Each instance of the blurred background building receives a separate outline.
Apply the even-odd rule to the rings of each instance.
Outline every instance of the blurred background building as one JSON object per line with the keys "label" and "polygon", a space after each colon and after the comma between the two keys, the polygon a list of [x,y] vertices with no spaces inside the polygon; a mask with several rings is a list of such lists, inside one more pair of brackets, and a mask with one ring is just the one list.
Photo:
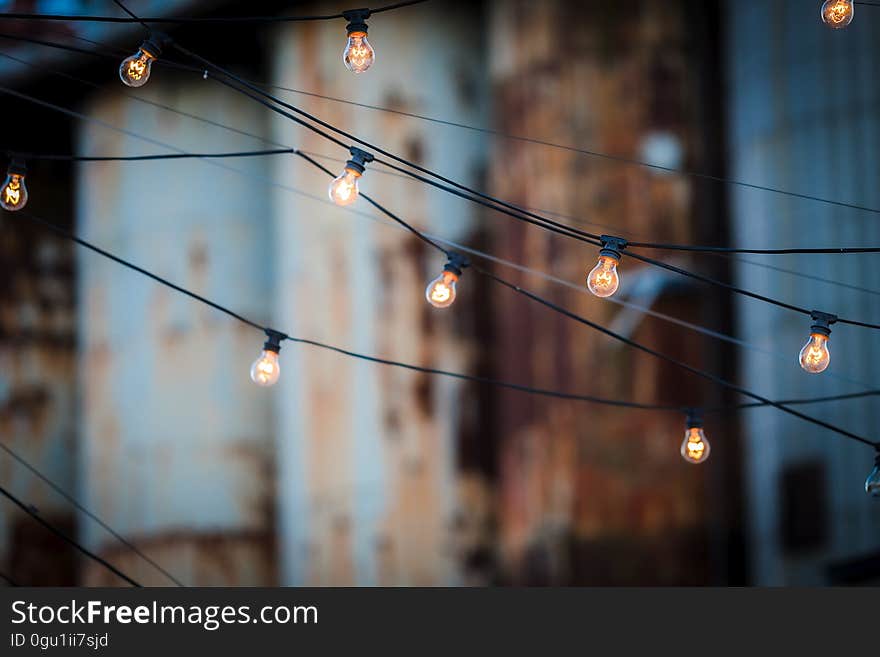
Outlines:
{"label": "blurred background building", "polygon": [[[6,212],[0,220],[0,442],[0,483],[102,556],[146,585],[174,583],[57,492],[64,490],[185,585],[546,585],[854,584],[880,581],[880,509],[861,490],[874,456],[869,450],[770,409],[712,416],[706,424],[713,456],[702,468],[684,463],[679,454],[685,419],[677,413],[631,411],[550,399],[367,363],[298,344],[283,347],[281,381],[271,390],[253,386],[246,375],[263,335]],[[342,66],[345,22],[183,25],[168,29],[177,41],[332,123],[456,180],[590,231],[661,241],[759,246],[877,245],[880,228],[873,213],[717,183],[719,176],[879,208],[880,83],[876,74],[880,10],[860,9],[850,29],[831,33],[818,20],[819,2],[662,0],[431,2],[375,15],[369,22],[377,63],[360,77]],[[365,204],[339,209],[325,198],[328,178],[291,154],[264,158],[107,163],[29,162],[29,210],[129,260],[281,331],[379,357],[554,389],[662,404],[732,404],[741,399],[466,273],[454,309],[438,311],[424,303],[423,289],[444,261]],[[869,330],[835,327],[832,370],[821,378],[804,375],[794,359],[810,328],[805,318],[625,260],[624,300],[734,338],[722,341],[638,310],[596,300],[581,286],[596,251],[373,166],[361,188],[429,234],[551,275],[571,285],[495,263],[503,276],[652,347],[776,399],[856,392],[880,386],[876,338]],[[0,20],[0,79],[5,151],[104,155],[300,148],[336,171],[348,153],[202,75],[157,64],[146,87],[129,90],[118,81],[118,62],[138,47],[144,32],[138,25]],[[676,257],[668,261],[801,305],[880,323],[877,256]],[[20,584],[120,585],[6,501],[0,505],[0,570]],[[809,413],[876,438],[879,410],[871,398],[811,406]],[[130,0],[129,7],[144,16],[221,16],[246,10],[226,1]],[[6,0],[2,11],[118,15],[114,3],[79,0]],[[335,3],[278,2],[253,13],[322,14],[349,8]],[[73,53],[9,36],[66,44],[99,54]],[[703,179],[662,170],[701,171]]]}

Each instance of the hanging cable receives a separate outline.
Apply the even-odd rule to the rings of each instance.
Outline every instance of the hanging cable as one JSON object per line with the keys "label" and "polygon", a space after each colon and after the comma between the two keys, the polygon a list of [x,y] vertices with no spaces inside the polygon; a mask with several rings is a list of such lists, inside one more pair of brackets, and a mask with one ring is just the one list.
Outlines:
{"label": "hanging cable", "polygon": [[[713,255],[749,265],[783,273],[802,278],[880,296],[880,291],[873,290],[835,280],[830,280],[764,263],[760,263],[721,253],[709,253]],[[194,120],[221,128],[225,130],[253,138],[268,144],[284,147],[285,145],[269,140],[264,137],[230,126],[131,94],[125,95],[137,102],[143,103],[190,118]],[[51,73],[89,86],[96,89],[102,89],[102,87],[90,81],[57,70],[47,69]],[[522,208],[528,210],[557,216],[564,219],[579,221],[578,218],[543,209],[529,208]],[[6,53],[0,53],[0,56],[6,57],[31,68],[43,68]],[[302,151],[305,155],[338,161],[345,161],[338,158],[306,151]],[[404,174],[378,171],[410,180],[414,179]],[[47,42],[38,42],[42,45],[58,46]],[[595,224],[606,229],[612,227]],[[185,67],[189,70],[198,70],[190,67]],[[0,34],[0,37],[9,36]]]}
{"label": "hanging cable", "polygon": [[[480,197],[483,201],[462,193],[379,159],[376,162],[417,180],[520,220],[539,226],[561,235],[598,245],[601,236],[553,221],[522,208],[505,202],[464,186],[387,152],[327,124],[314,117],[306,115],[322,125],[386,154],[394,159]],[[669,244],[649,242],[630,242],[631,247],[714,254],[751,254],[774,255],[811,254],[859,254],[880,253],[880,247],[839,247],[767,249]],[[343,142],[286,113],[282,112],[238,87],[218,78],[214,79],[292,120],[340,146],[345,147]],[[189,51],[184,52],[189,55],[269,98],[274,98],[249,83]],[[298,109],[277,99],[273,101],[301,113]],[[851,322],[856,325],[874,328],[878,325]],[[501,204],[505,210],[491,203]],[[829,203],[823,199],[811,199]],[[195,71],[192,67],[183,67]],[[524,219],[523,215],[532,219]]]}
{"label": "hanging cable", "polygon": [[2,486],[0,486],[0,493],[52,533],[60,538],[72,546],[87,557],[100,564],[114,574],[134,587],[142,588],[142,585],[102,558],[89,550],[52,524],[44,519],[35,511],[33,506],[26,504],[16,497]]}
{"label": "hanging cable", "polygon": [[[262,326],[221,305],[209,300],[166,279],[88,242],[46,220],[27,212],[23,212],[18,215],[34,221],[59,235],[172,289],[213,308],[268,335],[269,339],[263,349],[277,354],[282,340],[309,345],[364,361],[387,365],[427,374],[438,375],[476,383],[486,384],[541,396],[632,409],[683,412],[688,406],[639,403],[537,388],[484,377],[419,366],[403,362],[366,355],[314,340],[287,335]],[[815,400],[807,399],[793,400],[785,403],[798,404],[832,401],[835,397],[822,397]],[[838,396],[842,400],[871,396],[880,392],[872,390],[871,394],[863,393]],[[775,406],[779,403],[751,395],[768,406]],[[726,408],[730,411],[753,407],[740,405]],[[723,412],[719,407],[712,412]]]}
{"label": "hanging cable", "polygon": [[[275,97],[227,70],[175,42],[171,43],[176,50],[243,87],[227,82],[227,86],[259,102],[265,106],[338,145],[345,147],[345,143],[312,125],[309,121],[370,149],[406,166],[421,172],[472,196],[467,200],[475,201],[474,196],[522,215],[527,216],[565,233],[570,237],[578,234],[585,241],[600,240],[601,236],[574,228],[524,210],[506,202],[463,185],[377,146]],[[718,253],[746,253],[771,255],[801,253],[843,253],[847,252],[876,253],[880,252],[880,247],[840,247],[824,249],[750,249],[706,246],[658,244],[641,242],[637,245],[643,248],[656,248]],[[448,188],[428,180],[404,168],[399,167],[376,157],[376,162],[450,192]],[[304,117],[306,121],[282,111],[269,103],[274,103]],[[244,89],[249,90],[269,101],[258,100]]]}
{"label": "hanging cable", "polygon": [[47,154],[25,153],[6,150],[8,157],[15,159],[78,162],[117,162],[163,160],[184,159],[196,158],[201,159],[205,158],[212,159],[253,157],[282,154],[293,154],[296,149],[288,148],[251,151],[212,153],[182,153],[127,156],[80,156],[61,154]]}
{"label": "hanging cable", "polygon": [[[200,17],[136,17],[129,13],[129,17],[77,15],[26,13],[21,12],[0,13],[0,19],[38,21],[86,22],[109,23],[172,24],[262,23],[274,23],[335,20],[344,18],[343,13],[319,15],[281,16],[248,16]],[[428,0],[410,0],[369,9],[372,15],[426,2]]]}
{"label": "hanging cable", "polygon": [[[86,121],[94,122],[107,128],[119,131],[154,144],[168,148],[170,146],[149,138],[137,134],[130,131],[121,129],[106,123],[78,113],[73,112],[64,108],[48,104],[51,107],[58,110]],[[214,162],[215,166],[220,166],[241,175],[248,175],[236,169]],[[40,101],[36,99],[31,99],[38,103],[44,104],[44,101]],[[283,188],[287,187],[276,183],[270,183]],[[803,310],[804,314],[810,311]]]}
{"label": "hanging cable", "polygon": [[97,516],[86,508],[51,479],[7,446],[0,441],[0,449],[6,452],[9,456],[44,482],[73,506],[98,524],[123,545],[132,551],[178,586],[182,587],[186,586],[182,582],[166,570]]}
{"label": "hanging cable", "polygon": [[[476,132],[510,140],[563,150],[610,161],[722,184],[760,191],[823,204],[876,214],[880,214],[880,209],[777,188],[723,177],[691,170],[664,166],[636,159],[554,142],[543,139],[511,134],[501,131],[375,105],[367,104],[327,95],[263,82],[248,80],[252,84],[265,88],[269,88],[363,108],[398,115],[419,120]],[[19,35],[0,34],[0,37],[35,43],[52,47],[66,48],[87,54],[111,57],[117,56],[39,40]],[[199,73],[203,72],[195,68],[166,61],[161,63]],[[74,35],[65,35],[107,48],[108,45]]]}
{"label": "hanging cable", "polygon": [[7,575],[0,571],[0,579],[4,580],[11,587],[18,587],[20,586],[17,582]]}

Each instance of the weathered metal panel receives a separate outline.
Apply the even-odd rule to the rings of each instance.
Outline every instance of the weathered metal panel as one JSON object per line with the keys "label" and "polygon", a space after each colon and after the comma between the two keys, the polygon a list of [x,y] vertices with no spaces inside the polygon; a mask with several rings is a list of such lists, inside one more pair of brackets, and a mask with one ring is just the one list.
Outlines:
{"label": "weathered metal panel", "polygon": [[[727,2],[730,115],[731,173],[737,179],[875,208],[880,206],[880,190],[875,183],[880,172],[878,110],[880,106],[875,23],[864,9],[847,30],[833,32],[821,24],[816,7],[790,0],[771,4]],[[827,563],[852,558],[880,547],[880,517],[863,490],[863,482],[872,464],[871,450],[769,409],[748,413],[744,427],[749,445],[747,481],[755,583],[766,585],[825,584]],[[857,391],[880,384],[877,373],[878,347],[873,332],[852,327],[836,326],[831,339],[832,364],[820,377],[806,374],[797,365],[797,353],[809,335],[809,318],[749,300],[738,302],[740,336],[764,347],[792,354],[787,364],[753,353],[744,353],[744,384],[772,398],[817,396]],[[736,242],[760,246],[877,245],[880,229],[874,214],[749,190],[737,190],[732,197]],[[785,552],[780,535],[782,473],[791,466],[813,461],[826,464],[826,483],[819,496],[827,499],[830,523],[825,544],[805,553]],[[880,322],[880,306],[872,294],[806,280],[756,267],[738,266],[736,279],[741,286],[800,305],[870,322]],[[880,268],[876,268],[876,255],[849,256],[793,256],[762,261],[843,283],[880,290]],[[876,402],[869,399],[809,407],[811,415],[873,437],[880,415]]]}
{"label": "weathered metal panel", "polygon": [[[449,380],[347,359],[309,347],[291,346],[282,354],[284,374],[276,393],[280,402],[278,436],[280,533],[283,580],[285,584],[449,584],[458,581],[456,562],[444,548],[456,504],[455,437],[465,420],[460,412],[463,385]],[[325,192],[330,179],[296,158],[275,161],[274,177],[317,197],[308,198],[281,190],[275,192],[278,279],[277,321],[286,331],[372,355],[465,372],[474,364],[474,346],[459,327],[471,311],[473,277],[463,277],[456,307],[446,312],[429,308],[424,300],[424,286],[445,265],[441,256],[423,248],[409,233],[369,220],[378,216],[362,199],[350,211],[330,205]],[[377,15],[370,23],[370,39],[377,52],[376,65],[359,77],[343,69],[344,23],[319,23],[287,26],[277,32],[274,84],[479,125],[485,122],[485,96],[478,8],[463,4],[455,11],[431,3]],[[293,103],[341,127],[454,178],[474,184],[486,160],[485,143],[479,135],[411,118],[294,94],[285,94]],[[360,188],[419,227],[452,240],[464,239],[473,229],[474,207],[428,187],[382,172],[380,166],[369,166]],[[272,124],[274,139],[343,160],[349,153],[278,117]],[[341,161],[321,159],[334,171],[342,168]]]}
{"label": "weathered metal panel", "polygon": [[[81,421],[80,485],[85,503],[125,536],[144,537],[168,558],[178,576],[190,584],[272,584],[272,563],[264,563],[272,545],[274,480],[271,399],[249,381],[248,368],[265,338],[260,332],[90,252],[79,251]],[[269,170],[267,160],[255,158],[227,164],[193,160],[81,165],[77,181],[77,230],[84,238],[261,322],[269,318],[277,301],[272,296],[272,233],[270,197],[262,183],[222,168],[229,165],[259,178]],[[189,151],[254,149],[255,141],[109,93],[88,99],[86,114]],[[163,69],[140,94],[150,99],[261,134],[266,122],[261,108],[217,85],[195,84]],[[77,146],[82,153],[121,154],[157,152],[163,149],[93,124],[81,126]],[[101,529],[85,523],[80,530],[85,544],[110,554],[119,549]],[[142,566],[136,571],[153,583],[163,582],[161,576]],[[224,559],[223,569],[202,567],[200,559]],[[88,582],[105,582],[98,568],[89,568]],[[253,547],[238,547],[235,536],[247,534]],[[205,540],[217,534],[229,534],[222,540]]]}
{"label": "weathered metal panel", "polygon": [[[500,392],[496,421],[499,443],[498,521],[501,570],[513,582],[535,584],[702,583],[709,579],[708,547],[711,503],[704,481],[716,470],[713,461],[698,469],[684,463],[679,455],[684,420],[680,415],[649,413],[525,397],[513,392]],[[575,3],[518,1],[491,4],[489,48],[497,128],[505,132],[632,159],[653,159],[652,142],[672,143],[688,161],[700,161],[704,126],[700,124],[695,46],[682,2]],[[593,232],[689,243],[703,217],[696,217],[693,183],[687,179],[532,142],[497,140],[491,190],[509,202],[568,215],[562,221]],[[711,402],[717,392],[688,375],[508,292],[491,288],[496,324],[494,372],[505,379],[608,397],[680,404]],[[596,262],[597,250],[535,228],[497,218],[491,240],[494,252],[570,281],[582,281]],[[697,365],[706,362],[705,353],[718,347],[658,320],[644,319],[633,338]],[[594,321],[608,326],[618,309],[584,292],[563,290],[539,278],[505,271],[509,277]],[[660,309],[678,317],[696,319],[700,311],[699,290],[686,299],[665,300]],[[625,293],[639,265],[624,258],[622,272]],[[721,426],[709,429],[715,444],[726,440]]]}

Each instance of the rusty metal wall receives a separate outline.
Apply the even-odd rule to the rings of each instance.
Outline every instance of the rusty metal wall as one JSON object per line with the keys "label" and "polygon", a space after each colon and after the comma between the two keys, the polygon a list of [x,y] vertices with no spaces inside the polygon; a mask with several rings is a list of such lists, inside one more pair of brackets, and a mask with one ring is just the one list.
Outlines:
{"label": "rusty metal wall", "polygon": [[[263,334],[95,254],[78,252],[79,321],[79,386],[81,391],[79,484],[84,502],[121,533],[138,544],[187,584],[214,585],[275,584],[273,494],[272,399],[250,382],[247,372],[263,341]],[[80,165],[77,177],[77,230],[84,238],[259,321],[268,320],[277,304],[272,293],[273,233],[270,196],[265,184],[201,160]],[[188,150],[244,150],[259,147],[259,142],[107,92],[88,99],[84,111],[90,116]],[[216,85],[192,85],[192,78],[176,80],[172,71],[162,70],[138,95],[259,134],[267,127],[262,109]],[[132,154],[164,150],[93,124],[80,125],[76,147],[83,153]],[[168,584],[161,576],[92,525],[84,524],[79,531],[86,545],[114,559],[147,584]],[[259,177],[269,172],[269,162],[262,157],[225,163]],[[91,564],[84,579],[89,584],[115,584],[113,577]]]}
{"label": "rusty metal wall", "polygon": [[[877,18],[869,8],[856,7],[856,18],[847,30],[829,31],[818,18],[818,5],[787,0],[773,3],[725,3],[728,28],[731,170],[738,179],[870,207],[880,207],[880,191],[875,183],[880,172],[880,82],[877,75]],[[829,584],[829,567],[880,550],[880,517],[876,504],[864,494],[863,482],[873,464],[872,450],[770,410],[749,412],[744,425],[748,445],[747,478],[755,582],[762,585]],[[812,376],[799,369],[796,356],[809,335],[810,318],[748,300],[738,302],[739,329],[744,339],[791,356],[787,363],[752,353],[745,354],[744,384],[772,398],[823,396],[859,391],[880,384],[876,366],[880,352],[876,332],[836,325],[830,340],[831,366],[821,376]],[[873,214],[741,189],[732,196],[735,236],[740,243],[810,247],[821,245],[876,245],[880,239],[880,228]],[[871,293],[798,278],[754,266],[738,266],[737,281],[741,286],[796,304],[870,322],[880,322],[880,305]],[[805,256],[753,260],[868,289],[880,290],[880,274],[875,255],[813,257]],[[875,439],[880,410],[875,400],[869,399],[809,407],[812,415]],[[801,480],[794,475],[812,467],[818,476]]]}
{"label": "rusty metal wall", "polygon": [[[506,581],[535,584],[697,584],[711,579],[710,520],[716,500],[706,484],[718,471],[717,460],[697,469],[683,462],[678,452],[684,428],[682,416],[586,406],[501,392],[497,402],[499,567]],[[488,45],[496,127],[505,132],[633,159],[671,163],[659,157],[671,149],[672,166],[715,166],[705,155],[698,61],[699,51],[685,3],[630,0],[619,2],[492,2]],[[690,180],[579,153],[520,141],[497,140],[492,153],[499,165],[491,170],[492,192],[514,203],[583,219],[561,219],[596,233],[621,234],[663,241],[691,242],[700,229],[718,231],[722,216],[697,216],[697,191]],[[716,398],[717,392],[682,371],[627,348],[513,294],[495,289],[491,297],[496,326],[495,372],[507,379],[603,396],[676,404]],[[496,218],[491,239],[495,252],[570,281],[582,281],[596,262],[596,249],[526,226]],[[696,365],[707,365],[719,346],[655,319],[638,322],[634,338]],[[587,294],[563,290],[538,278],[507,273],[525,286],[607,326],[620,309]],[[657,309],[685,319],[701,321],[702,292],[669,280]],[[627,293],[637,276],[656,275],[623,258],[621,295]],[[714,445],[725,442],[729,433],[714,425],[708,430]],[[707,320],[722,330],[718,315]]]}
{"label": "rusty metal wall", "polygon": [[[279,511],[282,579],[284,584],[433,585],[459,582],[457,561],[450,545],[450,530],[457,506],[456,440],[468,420],[462,412],[463,386],[454,381],[356,361],[307,347],[291,346],[282,354],[284,373],[275,393],[278,406]],[[289,332],[372,355],[454,370],[469,371],[481,346],[473,343],[466,319],[474,315],[473,279],[465,274],[454,309],[434,310],[424,302],[424,286],[443,268],[444,260],[405,232],[374,221],[378,215],[362,199],[349,211],[329,204],[326,190],[330,179],[295,158],[275,160],[274,176],[318,198],[278,191],[274,195],[278,292],[275,317]],[[369,38],[377,52],[375,67],[359,77],[343,69],[344,25],[336,23],[291,25],[275,34],[274,84],[479,125],[486,121],[486,90],[479,5],[429,3],[376,16],[370,23]],[[481,135],[396,115],[295,94],[285,94],[294,103],[350,131],[458,180],[476,184],[486,161],[486,145]],[[370,166],[360,187],[419,227],[449,239],[464,240],[474,229],[474,206]],[[320,158],[333,170],[340,170],[349,153],[280,118],[272,122],[274,138],[335,159]]]}

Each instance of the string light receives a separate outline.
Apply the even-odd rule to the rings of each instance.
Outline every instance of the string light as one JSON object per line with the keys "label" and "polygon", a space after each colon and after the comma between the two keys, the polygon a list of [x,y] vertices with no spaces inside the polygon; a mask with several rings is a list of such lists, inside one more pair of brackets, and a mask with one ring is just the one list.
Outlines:
{"label": "string light", "polygon": [[368,28],[366,21],[371,15],[371,9],[357,9],[343,12],[343,17],[348,21],[347,30],[347,42],[343,54],[343,60],[346,67],[351,71],[357,74],[365,72],[375,61],[375,52],[367,38]]}
{"label": "string light", "polygon": [[841,29],[845,28],[852,22],[854,15],[854,4],[853,0],[826,0],[821,7],[821,17],[824,23],[831,29]]}
{"label": "string light", "polygon": [[[688,420],[688,430],[685,443],[688,443],[687,456],[683,450],[683,456],[691,462],[701,462],[708,457],[709,445],[702,430],[702,420],[693,419],[689,413]],[[273,366],[263,373],[266,377],[257,377],[262,379],[253,378],[259,385],[271,385],[277,381],[280,370],[278,366],[278,353],[280,350],[280,341],[287,338],[282,334],[268,330],[266,330],[269,339],[264,346],[264,350],[257,362],[254,363],[255,368],[265,355]],[[346,181],[346,186],[354,188],[346,193],[346,197],[352,196],[351,200],[340,204],[346,205],[353,201],[357,196],[357,179],[364,173],[364,164],[373,160],[373,156],[358,149],[351,149],[353,159],[346,163],[346,170],[334,183],[348,177],[349,169],[349,165],[355,164],[359,164],[360,168],[356,175],[351,176],[350,180]],[[599,296],[609,296],[614,293],[619,285],[619,277],[617,273],[617,265],[620,259],[620,253],[627,245],[626,241],[619,238],[609,238],[602,235],[602,252],[600,252],[600,266],[602,256],[608,255],[604,251],[613,251],[616,257],[611,268],[611,274],[614,281],[614,289],[606,294],[599,294],[591,288],[591,291]],[[824,321],[826,331],[825,336],[826,340],[822,343],[824,346],[830,332],[830,324],[838,320],[836,316],[812,312],[814,320],[817,320],[817,325]],[[455,283],[458,277],[461,273],[460,268],[457,272],[448,270],[449,264],[444,269],[444,274],[448,272],[455,274],[455,277],[448,286],[451,293],[448,302],[438,307],[445,307],[449,305],[454,301],[455,295]],[[357,153],[363,154],[369,158],[358,161]],[[454,253],[449,255],[450,263],[452,263]],[[604,281],[602,287],[608,287],[608,283]],[[736,250],[728,249],[723,250],[733,252]],[[149,66],[147,69],[147,77],[149,74]],[[333,198],[332,187],[331,189],[331,198]],[[597,266],[593,271],[601,268]],[[446,278],[442,274],[440,279]],[[252,368],[252,377],[254,377],[254,372]],[[771,402],[767,402],[773,405],[778,405]],[[700,452],[696,455],[695,459],[695,452]],[[816,315],[821,315],[818,319]],[[823,368],[827,367],[827,362]],[[693,438],[688,441],[688,437]],[[699,430],[695,432],[692,430]]]}
{"label": "string light", "polygon": [[429,283],[426,289],[426,298],[429,303],[436,308],[446,308],[452,305],[456,297],[456,285],[465,268],[469,265],[468,259],[464,256],[455,252],[451,252],[441,274]]}
{"label": "string light", "polygon": [[279,354],[282,340],[286,339],[286,335],[270,329],[264,329],[267,337],[260,355],[253,363],[250,370],[250,376],[253,382],[262,387],[272,386],[278,381],[280,374]]}
{"label": "string light", "polygon": [[346,163],[343,172],[330,183],[329,190],[330,199],[339,206],[348,206],[355,202],[359,192],[358,181],[365,171],[365,164],[373,161],[373,155],[356,147],[350,147],[351,158]]}
{"label": "string light", "polygon": [[876,447],[877,451],[875,458],[875,463],[873,469],[866,479],[865,484],[865,492],[875,498],[880,498],[880,447]]}
{"label": "string light", "polygon": [[18,211],[26,206],[28,199],[28,194],[25,179],[27,171],[25,161],[13,159],[10,163],[7,170],[7,176],[0,191],[0,204],[6,211]]}
{"label": "string light", "polygon": [[133,55],[123,60],[119,69],[120,78],[125,85],[135,88],[145,85],[149,79],[152,63],[161,55],[163,42],[167,41],[167,37],[159,33],[151,33],[149,37],[142,43],[138,51]]}
{"label": "string light", "polygon": [[818,311],[811,311],[813,322],[809,339],[799,353],[799,361],[802,368],[809,373],[816,374],[823,372],[830,365],[830,352],[828,348],[828,342],[831,332],[831,325],[839,319],[834,315]]}
{"label": "string light", "polygon": [[603,247],[600,251],[598,263],[587,276],[587,286],[591,293],[600,298],[606,298],[612,296],[619,288],[620,280],[617,268],[621,258],[621,252],[627,247],[627,241],[622,238],[602,235],[601,239]]}
{"label": "string light", "polygon": [[703,428],[703,422],[701,410],[693,409],[689,409],[687,414],[686,425],[686,433],[680,449],[681,454],[685,461],[695,464],[699,464],[705,462],[708,458],[711,451],[711,447],[705,435]]}

